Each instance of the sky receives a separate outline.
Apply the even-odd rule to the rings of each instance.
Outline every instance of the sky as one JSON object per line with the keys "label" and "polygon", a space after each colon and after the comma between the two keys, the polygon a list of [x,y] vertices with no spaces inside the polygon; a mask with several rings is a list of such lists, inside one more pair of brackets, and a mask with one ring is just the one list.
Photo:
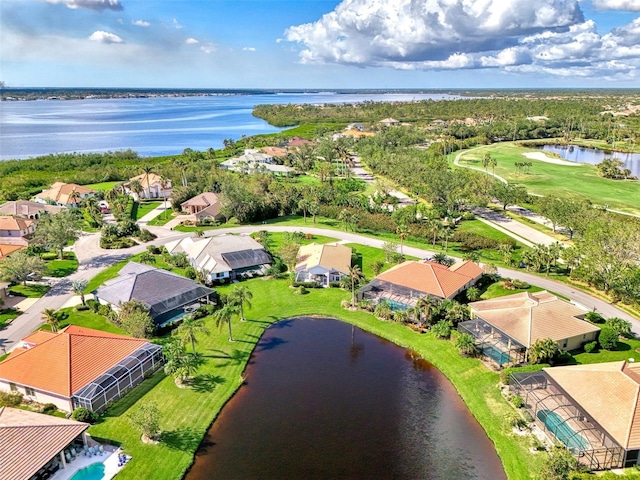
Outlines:
{"label": "sky", "polygon": [[383,88],[451,89],[456,88],[640,88],[640,0],[197,0],[0,0],[0,79],[8,87],[253,88]]}

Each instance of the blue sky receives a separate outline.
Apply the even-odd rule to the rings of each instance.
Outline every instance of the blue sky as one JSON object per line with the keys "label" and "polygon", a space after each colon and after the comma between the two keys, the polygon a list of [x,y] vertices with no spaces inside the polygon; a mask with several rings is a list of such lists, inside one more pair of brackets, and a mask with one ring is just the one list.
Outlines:
{"label": "blue sky", "polygon": [[0,79],[11,87],[44,86],[206,88],[405,88],[640,87],[640,0],[169,0],[0,0]]}

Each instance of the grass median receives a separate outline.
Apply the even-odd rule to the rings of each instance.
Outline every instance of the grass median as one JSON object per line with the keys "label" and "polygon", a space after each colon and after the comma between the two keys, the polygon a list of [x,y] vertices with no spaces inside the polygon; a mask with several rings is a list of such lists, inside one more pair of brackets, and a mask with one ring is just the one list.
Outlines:
{"label": "grass median", "polygon": [[[260,278],[243,283],[254,293],[253,308],[246,311],[247,322],[232,321],[236,342],[228,342],[226,328],[218,331],[211,317],[206,319],[211,335],[198,337],[197,350],[204,355],[205,363],[196,374],[193,387],[184,389],[177,387],[172,379],[159,372],[113,406],[107,413],[103,421],[89,429],[92,435],[120,443],[134,458],[117,477],[124,479],[180,479],[190,466],[195,452],[206,431],[227,401],[242,384],[244,368],[264,329],[278,320],[303,315],[315,315],[338,318],[385,338],[401,346],[413,349],[449,377],[472,412],[482,425],[495,445],[510,479],[531,479],[537,470],[539,458],[528,453],[528,441],[509,434],[503,418],[510,408],[497,389],[498,374],[487,369],[479,360],[460,357],[450,342],[438,340],[428,334],[418,334],[399,324],[382,322],[365,312],[344,310],[340,306],[341,301],[350,297],[350,293],[339,289],[316,289],[305,295],[295,295],[286,280],[268,280]],[[127,415],[142,404],[156,401],[161,412],[162,441],[157,445],[142,444],[139,434],[128,420]],[[232,286],[219,287],[221,293],[227,292]]]}

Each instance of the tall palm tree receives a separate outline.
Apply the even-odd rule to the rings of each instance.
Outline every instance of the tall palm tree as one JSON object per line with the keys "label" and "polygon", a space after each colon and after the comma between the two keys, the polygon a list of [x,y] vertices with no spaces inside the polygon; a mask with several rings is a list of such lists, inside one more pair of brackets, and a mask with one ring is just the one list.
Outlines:
{"label": "tall palm tree", "polygon": [[245,322],[244,311],[244,304],[246,303],[249,308],[253,307],[249,301],[253,298],[253,294],[245,285],[235,287],[229,295],[229,301],[231,304],[239,307],[240,321]]}
{"label": "tall palm tree", "polygon": [[234,342],[232,331],[231,322],[233,315],[239,314],[239,308],[237,305],[233,305],[227,304],[220,309],[215,312],[213,316],[217,327],[220,328],[225,322],[228,326],[229,332],[229,341]]}
{"label": "tall palm tree", "polygon": [[144,191],[144,187],[143,187],[141,182],[137,179],[133,180],[129,183],[129,190],[135,194],[138,200],[142,199],[141,198],[140,194]]}
{"label": "tall palm tree", "polygon": [[51,332],[57,332],[60,322],[60,316],[55,309],[45,309],[42,313],[42,320],[51,327]]}
{"label": "tall palm tree", "polygon": [[423,317],[428,323],[430,323],[433,312],[436,306],[436,302],[431,296],[420,297],[416,302],[415,307],[417,313],[418,318],[418,322],[421,326]]}
{"label": "tall palm tree", "polygon": [[151,173],[155,173],[153,171],[153,166],[152,168],[150,165],[146,165],[142,167],[143,172],[145,176],[148,193],[148,198],[152,197],[151,196],[151,190],[149,182],[149,176]]}
{"label": "tall palm tree", "polygon": [[88,283],[88,281],[84,279],[77,279],[72,282],[72,287],[75,294],[80,295],[82,305],[84,306],[86,305],[84,292],[87,287]]}
{"label": "tall palm tree", "polygon": [[348,272],[351,283],[352,296],[351,301],[351,307],[355,307],[355,287],[356,283],[363,277],[362,271],[358,265],[353,265],[355,266],[349,267],[349,272]]}
{"label": "tall palm tree", "polygon": [[68,198],[69,203],[77,207],[79,204],[81,200],[81,195],[80,197],[79,191],[78,193],[74,187],[73,190],[69,193]]}
{"label": "tall palm tree", "polygon": [[430,233],[432,233],[433,237],[432,246],[436,247],[435,246],[437,240],[438,234],[442,228],[442,224],[439,220],[434,218],[435,219],[431,219],[427,220],[427,228]]}
{"label": "tall palm tree", "polygon": [[407,226],[403,224],[401,224],[397,227],[396,231],[396,235],[397,234],[400,241],[400,254],[403,259],[404,257],[403,250],[403,246],[404,242],[407,238],[409,235],[409,230]]}
{"label": "tall palm tree", "polygon": [[193,315],[186,315],[183,319],[181,324],[174,332],[180,339],[183,344],[190,342],[192,347],[192,353],[195,354],[196,352],[195,344],[197,343],[197,334],[202,333],[209,336],[209,331],[206,327],[203,318],[196,319]]}

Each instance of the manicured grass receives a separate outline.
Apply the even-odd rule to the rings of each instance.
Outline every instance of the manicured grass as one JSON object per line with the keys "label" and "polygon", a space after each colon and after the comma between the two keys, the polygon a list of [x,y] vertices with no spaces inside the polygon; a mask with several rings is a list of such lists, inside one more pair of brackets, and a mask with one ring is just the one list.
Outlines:
{"label": "manicured grass", "polygon": [[124,182],[122,181],[111,181],[107,182],[103,182],[91,184],[84,185],[85,187],[100,191],[107,191],[112,190],[115,186],[120,184]]}
{"label": "manicured grass", "polygon": [[509,290],[504,287],[503,281],[498,281],[488,286],[481,296],[481,300],[486,300],[514,294],[524,292],[528,292],[532,293],[542,291],[543,289],[539,287],[535,286],[531,286],[526,289],[513,289]]}
{"label": "manicured grass", "polygon": [[[95,313],[91,310],[85,310],[77,311],[75,307],[71,307],[67,308],[61,309],[58,311],[67,318],[60,322],[59,328],[61,329],[69,325],[73,325],[113,333],[126,335],[127,333],[115,325],[110,322],[104,317]],[[51,330],[51,326],[44,324],[39,328],[42,330]]]}
{"label": "manicured grass", "polygon": [[50,286],[41,284],[34,284],[28,283],[26,286],[22,284],[10,287],[9,292],[12,294],[29,298],[39,298],[43,296],[50,290]]}
{"label": "manicured grass", "polygon": [[[373,247],[352,243],[345,244],[345,245],[352,248],[353,252],[356,256],[356,264],[360,267],[362,272],[367,280],[372,280],[375,276],[371,266],[376,262],[381,262],[383,265],[381,272],[385,271],[397,264],[391,262],[387,262],[385,254],[383,250],[379,248]],[[418,260],[418,258],[408,255],[404,255],[405,260]]]}
{"label": "manicured grass", "polygon": [[155,209],[163,204],[163,202],[134,202],[133,204],[131,217],[138,220],[148,213]]}
{"label": "manicured grass", "polygon": [[18,317],[21,314],[17,310],[9,308],[0,310],[0,330],[4,328],[9,323],[14,319]]}
{"label": "manicured grass", "polygon": [[[629,180],[613,180],[600,177],[594,165],[584,164],[577,166],[570,166],[553,164],[524,157],[522,153],[531,152],[541,152],[537,149],[519,147],[512,143],[508,142],[493,145],[472,150],[462,155],[460,164],[482,169],[482,158],[485,153],[489,153],[498,161],[494,172],[510,182],[524,185],[530,193],[541,195],[551,195],[562,198],[578,198],[587,199],[598,205],[607,205],[612,208],[631,213],[640,213],[640,182]],[[528,173],[517,172],[514,162],[528,161],[533,164]]]}
{"label": "manicured grass", "polygon": [[72,253],[72,258],[68,258],[66,254],[65,256],[66,258],[62,260],[54,260],[48,261],[46,265],[47,269],[45,276],[58,277],[65,277],[76,271],[79,265],[77,260]]}
{"label": "manicured grass", "polygon": [[169,222],[173,218],[172,214],[173,210],[169,207],[168,209],[164,211],[158,216],[148,222],[148,225],[153,226],[162,226]]}
{"label": "manicured grass", "polygon": [[572,352],[575,362],[581,364],[588,364],[628,360],[632,357],[636,362],[640,361],[640,339],[632,338],[625,338],[618,341],[617,348],[614,350],[604,350],[598,349],[590,353],[586,353],[580,350]]}
{"label": "manicured grass", "polygon": [[[261,278],[243,282],[253,293],[252,308],[246,311],[248,321],[241,323],[235,318],[232,323],[236,342],[228,343],[226,327],[219,331],[210,317],[205,320],[212,333],[208,336],[199,335],[198,351],[204,355],[205,363],[196,374],[196,388],[177,389],[173,380],[158,373],[113,406],[106,414],[104,421],[90,428],[90,433],[95,437],[108,439],[120,443],[133,458],[118,476],[123,479],[179,479],[188,468],[201,439],[227,400],[243,382],[242,373],[250,355],[265,328],[273,322],[289,317],[312,314],[341,319],[388,339],[401,346],[411,348],[431,362],[452,380],[462,397],[495,444],[510,479],[529,479],[534,477],[542,457],[528,454],[528,439],[511,435],[502,418],[511,409],[496,387],[498,374],[487,369],[479,360],[460,357],[451,342],[437,340],[429,334],[421,335],[399,324],[379,321],[366,312],[342,310],[340,301],[350,298],[349,292],[337,289],[315,289],[306,295],[295,295],[286,280],[266,280]],[[140,440],[140,435],[127,419],[127,415],[146,402],[156,402],[161,412],[162,441],[156,445],[145,445]],[[217,289],[224,293],[234,286],[222,286]]]}
{"label": "manicured grass", "polygon": [[90,293],[95,290],[106,281],[117,277],[120,270],[128,261],[133,260],[133,256],[129,259],[120,261],[112,265],[99,273],[89,281],[85,290],[85,293]]}

